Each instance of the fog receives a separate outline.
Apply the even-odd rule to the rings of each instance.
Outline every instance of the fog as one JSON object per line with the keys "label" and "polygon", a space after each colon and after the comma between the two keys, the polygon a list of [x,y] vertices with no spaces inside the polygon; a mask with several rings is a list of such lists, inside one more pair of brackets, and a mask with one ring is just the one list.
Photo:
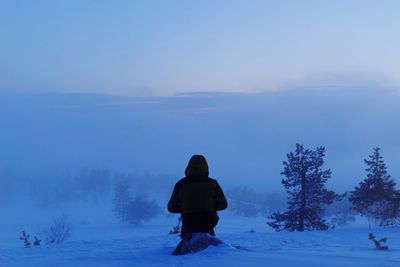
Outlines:
{"label": "fog", "polygon": [[0,165],[3,183],[12,176],[3,173],[13,173],[13,181],[34,179],[32,173],[49,172],[79,173],[83,168],[95,168],[106,169],[111,172],[134,172],[144,175],[165,175],[166,179],[175,180],[182,177],[185,166],[190,156],[197,153],[204,154],[209,161],[211,177],[217,178],[225,187],[245,186],[268,192],[280,190],[282,163],[287,153],[295,148],[295,143],[299,142],[310,148],[326,146],[326,168],[331,168],[333,173],[329,185],[337,190],[344,191],[352,189],[365,175],[363,159],[372,153],[372,148],[378,146],[382,148],[382,154],[388,166],[389,173],[398,180],[400,176],[400,164],[398,154],[400,147],[400,90],[388,87],[371,88],[340,87],[336,88],[288,89],[274,92],[256,93],[193,93],[162,97],[127,97],[97,94],[56,94],[0,93]]}

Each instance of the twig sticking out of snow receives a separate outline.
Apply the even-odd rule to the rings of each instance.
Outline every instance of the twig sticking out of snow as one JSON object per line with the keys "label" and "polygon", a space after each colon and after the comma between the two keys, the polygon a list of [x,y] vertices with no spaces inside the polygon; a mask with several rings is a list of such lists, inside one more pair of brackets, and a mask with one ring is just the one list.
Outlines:
{"label": "twig sticking out of snow", "polygon": [[181,215],[178,219],[178,224],[171,229],[173,230],[170,230],[169,234],[179,234],[181,232],[180,227],[181,229],[180,225],[181,225],[182,218]]}
{"label": "twig sticking out of snow", "polygon": [[387,237],[384,237],[379,240],[377,240],[373,234],[373,233],[370,232],[369,234],[369,238],[368,239],[373,241],[375,245],[376,249],[381,250],[387,250],[389,249],[387,243],[386,245],[387,239]]}

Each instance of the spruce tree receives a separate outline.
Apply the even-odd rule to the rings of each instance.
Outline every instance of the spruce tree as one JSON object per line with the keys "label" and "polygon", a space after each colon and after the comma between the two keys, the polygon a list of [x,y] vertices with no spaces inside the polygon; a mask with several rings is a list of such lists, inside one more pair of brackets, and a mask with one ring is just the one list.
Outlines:
{"label": "spruce tree", "polygon": [[325,148],[321,146],[315,150],[305,149],[301,144],[296,144],[296,150],[287,154],[287,161],[283,161],[284,169],[281,175],[285,176],[281,182],[289,194],[288,199],[288,211],[281,213],[274,213],[269,218],[268,224],[277,231],[285,230],[290,231],[319,230],[326,230],[328,225],[323,217],[325,209],[322,205],[327,205],[332,203],[339,198],[334,192],[326,189],[325,184],[331,176],[331,169],[323,170],[322,167],[324,163]]}
{"label": "spruce tree", "polygon": [[143,221],[146,221],[158,216],[162,211],[155,200],[150,200],[143,196],[137,195],[132,195],[131,192],[129,180],[124,178],[116,181],[115,186],[115,195],[113,201],[114,206],[113,211],[119,221],[128,223],[138,225]]}
{"label": "spruce tree", "polygon": [[353,209],[360,213],[362,216],[366,216],[370,225],[371,218],[378,222],[380,226],[385,226],[398,224],[400,220],[400,191],[396,189],[396,183],[387,172],[387,168],[382,156],[380,154],[380,147],[374,148],[373,154],[369,156],[369,159],[364,159],[366,166],[367,176],[351,193],[349,199],[353,205]]}

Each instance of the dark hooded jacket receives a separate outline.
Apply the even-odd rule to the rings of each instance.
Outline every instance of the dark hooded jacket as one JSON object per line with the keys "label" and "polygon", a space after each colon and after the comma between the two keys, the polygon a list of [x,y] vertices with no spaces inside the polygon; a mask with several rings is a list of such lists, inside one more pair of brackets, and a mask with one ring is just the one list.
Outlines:
{"label": "dark hooded jacket", "polygon": [[183,229],[193,232],[198,231],[207,231],[210,229],[214,228],[218,221],[217,211],[222,210],[227,208],[227,201],[221,188],[216,180],[208,177],[209,173],[208,165],[206,159],[201,155],[194,155],[190,160],[186,169],[185,172],[186,177],[178,181],[175,186],[171,197],[168,203],[168,210],[173,213],[181,213],[182,215]]}

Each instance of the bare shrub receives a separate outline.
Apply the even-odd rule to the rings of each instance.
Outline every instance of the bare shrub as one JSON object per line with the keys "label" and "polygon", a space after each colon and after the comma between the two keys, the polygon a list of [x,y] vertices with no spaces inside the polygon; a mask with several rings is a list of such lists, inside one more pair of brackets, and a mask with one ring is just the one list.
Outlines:
{"label": "bare shrub", "polygon": [[61,243],[71,237],[72,233],[72,224],[69,219],[66,215],[62,215],[54,220],[52,224],[49,228],[44,231],[46,244],[57,244]]}

